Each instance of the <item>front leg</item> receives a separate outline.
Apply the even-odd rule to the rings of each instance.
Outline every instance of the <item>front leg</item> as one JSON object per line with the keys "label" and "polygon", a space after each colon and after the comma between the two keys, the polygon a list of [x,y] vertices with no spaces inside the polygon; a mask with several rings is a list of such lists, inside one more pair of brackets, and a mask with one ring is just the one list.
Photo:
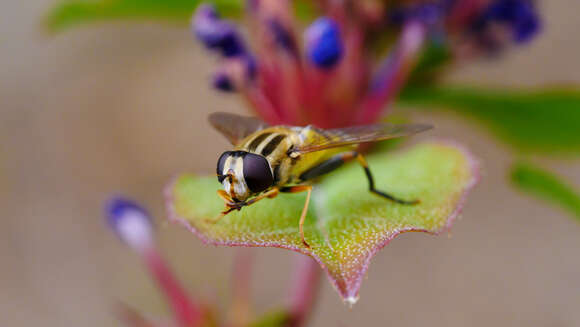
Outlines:
{"label": "front leg", "polygon": [[279,189],[275,187],[247,201],[238,202],[232,201],[234,200],[229,197],[228,193],[223,190],[217,190],[218,195],[224,200],[226,206],[226,210],[221,213],[218,217],[214,219],[209,221],[210,223],[214,224],[218,222],[222,218],[231,212],[235,210],[240,210],[244,207],[255,203],[265,198],[275,198],[279,193]]}
{"label": "front leg", "polygon": [[218,196],[223,200],[224,200],[225,204],[228,205],[228,203],[232,203],[234,202],[230,196],[227,192],[221,189],[217,191]]}

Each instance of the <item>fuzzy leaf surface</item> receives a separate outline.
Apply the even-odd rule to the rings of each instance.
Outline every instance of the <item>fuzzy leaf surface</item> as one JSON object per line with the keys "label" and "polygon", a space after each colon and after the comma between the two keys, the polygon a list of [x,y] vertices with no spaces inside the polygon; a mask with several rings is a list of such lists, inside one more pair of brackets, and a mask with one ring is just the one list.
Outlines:
{"label": "fuzzy leaf surface", "polygon": [[412,206],[393,203],[370,193],[363,171],[356,163],[350,164],[330,174],[320,183],[315,185],[313,197],[305,225],[305,236],[312,248],[307,248],[301,243],[298,226],[299,216],[305,200],[305,194],[283,194],[274,199],[265,199],[238,212],[231,213],[215,224],[207,221],[216,217],[224,208],[224,203],[215,193],[220,186],[215,177],[203,177],[187,174],[178,177],[165,189],[170,220],[182,223],[206,243],[218,245],[285,248],[308,255],[318,261],[343,299],[352,303],[357,300],[360,285],[372,257],[393,238],[402,232],[419,231],[436,234],[448,228],[458,213],[467,192],[478,180],[477,165],[468,153],[453,145],[445,143],[425,143],[401,153],[380,153],[368,157],[368,162],[374,174],[377,187],[404,199],[421,199],[421,204]]}

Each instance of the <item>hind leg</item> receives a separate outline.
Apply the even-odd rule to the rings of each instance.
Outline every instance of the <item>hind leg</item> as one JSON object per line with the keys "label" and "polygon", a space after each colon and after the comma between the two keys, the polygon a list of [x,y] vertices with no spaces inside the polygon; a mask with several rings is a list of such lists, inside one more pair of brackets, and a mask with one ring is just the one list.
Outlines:
{"label": "hind leg", "polygon": [[397,203],[410,205],[419,203],[419,200],[408,201],[400,199],[386,192],[376,189],[373,176],[364,157],[356,151],[351,151],[336,155],[329,159],[303,173],[300,177],[304,181],[313,179],[326,174],[340,167],[345,163],[356,159],[363,168],[365,172],[369,185],[369,191],[377,195]]}

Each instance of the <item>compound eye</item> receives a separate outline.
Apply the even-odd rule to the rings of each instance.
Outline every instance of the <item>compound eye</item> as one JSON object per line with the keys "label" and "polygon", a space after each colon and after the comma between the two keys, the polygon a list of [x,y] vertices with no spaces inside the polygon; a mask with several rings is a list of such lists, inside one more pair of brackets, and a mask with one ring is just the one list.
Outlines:
{"label": "compound eye", "polygon": [[248,153],[243,159],[243,175],[246,183],[249,189],[254,193],[258,193],[263,191],[267,189],[273,185],[274,181],[270,167],[268,162],[266,158],[262,156],[254,154]]}
{"label": "compound eye", "polygon": [[219,182],[222,183],[226,176],[223,174],[226,161],[232,154],[231,151],[225,151],[219,158],[217,164],[216,172],[218,179]]}

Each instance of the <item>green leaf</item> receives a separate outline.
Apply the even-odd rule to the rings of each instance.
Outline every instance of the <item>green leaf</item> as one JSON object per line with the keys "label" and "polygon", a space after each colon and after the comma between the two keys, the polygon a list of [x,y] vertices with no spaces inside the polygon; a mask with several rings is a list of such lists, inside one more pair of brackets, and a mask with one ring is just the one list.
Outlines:
{"label": "green leaf", "polygon": [[580,193],[575,191],[573,187],[565,182],[559,177],[544,169],[527,162],[518,162],[511,168],[511,179],[515,186],[525,192],[552,203],[561,207],[567,210],[580,221]]}
{"label": "green leaf", "polygon": [[[69,0],[61,3],[50,11],[45,22],[48,29],[52,32],[58,32],[81,24],[102,21],[107,21],[121,19],[138,19],[176,22],[186,24],[189,20],[198,4],[203,1],[197,0],[97,0],[93,1],[73,0]],[[243,7],[243,0],[214,0],[205,2],[214,3],[220,13],[226,16],[234,16],[239,15]]]}
{"label": "green leaf", "polygon": [[298,222],[305,199],[305,194],[283,194],[274,199],[266,199],[226,216],[216,223],[210,223],[224,208],[224,202],[215,194],[220,186],[215,177],[199,177],[187,174],[180,176],[165,189],[170,220],[182,223],[206,243],[218,245],[276,247],[288,249],[306,254],[318,261],[343,299],[352,303],[356,301],[362,279],[374,254],[400,233],[414,231],[438,233],[449,227],[458,213],[466,193],[474,184],[477,179],[477,166],[468,153],[450,144],[431,143],[416,146],[405,153],[382,153],[369,156],[368,161],[376,179],[376,186],[404,199],[420,199],[421,203],[414,206],[396,204],[370,193],[362,169],[355,163],[346,166],[331,174],[314,188],[313,197],[305,225],[305,235],[312,248],[306,248],[302,243],[299,235]]}
{"label": "green leaf", "polygon": [[264,315],[251,324],[250,323],[250,327],[280,327],[289,326],[290,316],[287,311],[283,310],[278,310],[276,311],[269,312]]}
{"label": "green leaf", "polygon": [[420,57],[411,74],[408,84],[411,85],[423,85],[431,83],[439,76],[442,71],[452,59],[452,54],[447,44],[432,41],[427,44],[422,52]]}
{"label": "green leaf", "polygon": [[480,90],[468,88],[448,87],[413,87],[405,90],[401,95],[399,103],[403,105],[411,105],[415,107],[440,108],[459,113],[480,122],[504,142],[523,152],[576,155],[580,154],[580,92],[571,90],[505,91],[499,90]]}
{"label": "green leaf", "polygon": [[301,20],[310,21],[315,19],[318,13],[318,9],[316,8],[316,4],[310,0],[294,0],[293,3],[294,7],[294,11],[297,17],[301,19]]}

